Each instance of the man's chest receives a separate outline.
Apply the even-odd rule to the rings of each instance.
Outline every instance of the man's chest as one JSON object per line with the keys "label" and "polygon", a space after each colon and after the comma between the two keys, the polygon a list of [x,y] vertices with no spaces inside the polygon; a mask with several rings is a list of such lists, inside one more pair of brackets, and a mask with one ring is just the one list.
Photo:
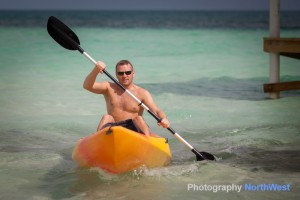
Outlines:
{"label": "man's chest", "polygon": [[[125,92],[121,94],[113,93],[109,96],[107,103],[109,104],[112,109],[119,109],[124,111],[131,112],[135,113],[140,111],[141,108],[135,100],[130,96],[126,93]],[[135,96],[138,96],[136,93]]]}

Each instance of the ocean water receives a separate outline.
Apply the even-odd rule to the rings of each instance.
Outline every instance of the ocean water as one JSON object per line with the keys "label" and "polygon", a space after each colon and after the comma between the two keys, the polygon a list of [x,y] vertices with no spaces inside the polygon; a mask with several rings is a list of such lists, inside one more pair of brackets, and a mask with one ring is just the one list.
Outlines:
{"label": "ocean water", "polygon": [[[263,93],[262,85],[268,82],[269,62],[269,55],[263,52],[263,37],[268,37],[268,12],[111,12],[107,11],[103,12],[13,11],[0,11],[0,71],[0,199],[141,199],[233,199],[299,199],[300,195],[300,91],[282,92],[280,100],[268,100],[268,94]],[[200,151],[204,151],[214,154],[217,158],[216,162],[196,162],[194,154],[173,137],[168,131],[157,127],[154,119],[145,112],[145,117],[153,131],[164,137],[168,137],[173,156],[171,166],[155,169],[140,168],[134,171],[120,175],[111,175],[96,169],[79,169],[71,158],[71,152],[77,140],[94,132],[101,116],[106,112],[103,98],[85,91],[82,87],[83,81],[94,65],[77,52],[68,51],[56,44],[48,34],[46,28],[47,18],[52,15],[59,17],[73,29],[81,40],[81,45],[94,59],[106,61],[108,71],[113,74],[115,63],[121,59],[131,59],[136,71],[135,83],[150,91],[159,107],[167,114],[172,126],[179,134]],[[281,37],[300,37],[300,12],[283,12]],[[281,81],[300,80],[299,60],[281,57]],[[267,191],[258,188],[262,184],[290,185],[289,191]],[[211,188],[219,186],[242,185],[241,191],[215,191]],[[99,81],[109,79],[103,75],[98,77]],[[246,189],[249,185],[253,185],[252,190]]]}

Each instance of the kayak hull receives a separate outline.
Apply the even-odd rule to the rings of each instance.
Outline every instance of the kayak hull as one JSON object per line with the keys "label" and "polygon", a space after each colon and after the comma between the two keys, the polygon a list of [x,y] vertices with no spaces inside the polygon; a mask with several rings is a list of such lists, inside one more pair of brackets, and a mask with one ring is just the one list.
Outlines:
{"label": "kayak hull", "polygon": [[154,134],[148,137],[142,134],[130,130],[120,126],[116,126],[114,127],[107,127],[78,141],[73,151],[72,156],[73,160],[81,167],[97,167],[108,172],[116,174],[127,172],[137,168],[143,165],[149,168],[160,167],[168,165],[171,160],[171,152],[166,139],[159,137]]}

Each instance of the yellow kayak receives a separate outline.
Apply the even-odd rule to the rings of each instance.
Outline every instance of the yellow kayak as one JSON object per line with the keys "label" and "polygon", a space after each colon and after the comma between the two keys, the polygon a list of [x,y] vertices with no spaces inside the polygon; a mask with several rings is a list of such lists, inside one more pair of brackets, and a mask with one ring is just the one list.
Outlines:
{"label": "yellow kayak", "polygon": [[149,168],[159,167],[168,165],[171,160],[171,152],[167,140],[153,134],[148,137],[143,134],[138,133],[120,126],[115,126],[113,127],[107,127],[98,132],[92,134],[84,138],[79,140],[74,149],[72,155],[73,160],[77,162],[80,167],[97,167],[111,173],[117,174],[130,171],[144,165]]}

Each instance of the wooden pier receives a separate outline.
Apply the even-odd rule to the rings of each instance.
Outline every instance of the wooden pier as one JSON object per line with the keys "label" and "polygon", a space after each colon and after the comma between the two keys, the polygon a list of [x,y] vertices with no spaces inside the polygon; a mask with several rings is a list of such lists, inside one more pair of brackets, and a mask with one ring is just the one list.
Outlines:
{"label": "wooden pier", "polygon": [[[297,59],[300,59],[300,38],[264,38],[264,51],[270,53],[270,52],[279,54],[280,56],[284,56]],[[264,84],[264,92],[273,93],[277,93],[281,91],[293,90],[297,90],[300,89],[300,81],[292,81],[290,82],[281,82]]]}
{"label": "wooden pier", "polygon": [[280,91],[292,90],[296,90],[300,89],[300,81],[280,82],[280,56],[286,56],[291,58],[300,59],[300,38],[280,38],[280,0],[270,0],[270,27],[269,25],[270,33],[270,38],[264,38],[264,45],[263,49],[270,54],[270,68],[269,83],[264,84],[264,92],[270,94],[270,98],[275,99],[280,98]]}
{"label": "wooden pier", "polygon": [[286,56],[291,58],[300,59],[300,38],[264,38],[264,51],[267,52],[271,52],[278,53],[283,56]]}

